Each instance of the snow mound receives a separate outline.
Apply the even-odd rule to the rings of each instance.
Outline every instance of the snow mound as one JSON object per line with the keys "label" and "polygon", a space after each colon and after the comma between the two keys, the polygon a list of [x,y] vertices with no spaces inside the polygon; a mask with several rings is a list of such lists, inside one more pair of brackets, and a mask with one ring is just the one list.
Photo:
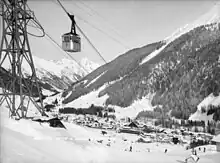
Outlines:
{"label": "snow mound", "polygon": [[220,95],[218,96],[214,96],[212,92],[209,96],[208,96],[197,106],[198,110],[202,111],[201,110],[202,107],[206,108],[206,110],[209,108],[207,108],[209,105],[218,106],[220,105]]}
{"label": "snow mound", "polygon": [[203,113],[197,110],[196,112],[189,117],[189,120],[196,121],[204,121],[206,124],[208,121],[212,121],[213,119],[213,115],[208,115],[207,117],[207,113]]}
{"label": "snow mound", "polygon": [[198,121],[202,120],[206,122],[214,120],[213,119],[213,115],[208,115],[207,117],[207,113],[202,113],[202,108],[203,108],[207,109],[205,110],[208,111],[208,106],[212,105],[215,106],[220,106],[220,95],[218,96],[214,96],[212,93],[204,99],[197,107],[197,111],[189,117],[189,120],[194,120]]}
{"label": "snow mound", "polygon": [[147,97],[143,97],[142,99],[137,100],[132,103],[133,104],[129,106],[124,108],[117,106],[112,106],[108,105],[111,107],[115,109],[115,113],[116,117],[120,119],[121,118],[126,117],[135,118],[138,114],[139,112],[147,110],[151,110],[152,112],[153,108],[151,104],[152,99],[153,95],[148,95]]}

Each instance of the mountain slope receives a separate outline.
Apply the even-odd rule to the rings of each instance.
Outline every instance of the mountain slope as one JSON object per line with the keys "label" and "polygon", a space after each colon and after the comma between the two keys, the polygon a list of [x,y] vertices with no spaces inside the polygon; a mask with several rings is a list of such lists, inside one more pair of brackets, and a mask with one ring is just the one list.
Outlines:
{"label": "mountain slope", "polygon": [[[152,109],[151,105],[162,105],[165,111],[174,110],[181,111],[181,117],[186,118],[192,113],[196,111],[196,107],[202,99],[211,93],[218,94],[220,86],[220,68],[219,64],[220,46],[220,22],[219,5],[216,5],[212,10],[191,24],[186,26],[163,41],[151,44],[140,48],[134,49],[120,56],[111,62],[102,66],[86,76],[63,93],[63,103],[67,106],[78,107],[87,107],[92,104],[102,105],[103,106],[108,105],[125,111],[132,110],[137,110],[131,113],[135,114],[139,111],[145,109]],[[142,102],[142,106],[137,104]],[[80,99],[82,100],[79,106]]]}
{"label": "mountain slope", "polygon": [[[178,65],[178,69],[175,69],[175,71],[170,70],[164,66],[164,71],[160,72],[157,76],[157,81],[153,82],[153,86],[158,86],[157,93],[153,99],[153,103],[157,103],[161,101],[166,105],[166,108],[172,108],[178,110],[182,113],[181,117],[187,118],[192,111],[194,112],[198,103],[210,93],[218,94],[219,92],[220,80],[219,82],[220,72],[219,60],[220,44],[220,31],[216,27],[216,33],[212,31],[208,30],[204,27],[199,27],[201,28],[196,29],[201,37],[196,36],[191,45],[186,49],[184,49],[184,54]],[[177,50],[175,53],[182,54],[183,52]],[[209,36],[205,39],[204,35]],[[211,33],[215,35],[211,37]],[[202,37],[202,40],[198,39]],[[168,72],[171,71],[171,73]]]}
{"label": "mountain slope", "polygon": [[[0,83],[0,87],[4,87],[8,90],[12,91],[12,89],[10,85],[13,80],[12,74],[7,70],[2,67],[0,67],[0,76],[1,78]],[[29,95],[29,91],[25,84],[26,82],[28,86],[29,84],[29,88],[32,88],[32,93],[33,97],[38,97],[39,95],[36,83],[30,80],[30,78],[23,78],[22,86],[24,94]],[[57,90],[49,84],[47,83],[42,83],[42,82],[38,80],[38,83],[41,88],[43,95],[48,95],[48,91],[50,95],[51,94],[57,93]],[[20,87],[19,82],[20,81],[16,80],[15,85],[15,92],[19,94],[20,91]],[[47,93],[44,92],[47,90]]]}
{"label": "mountain slope", "polygon": [[[156,49],[160,48],[163,44],[162,42],[158,42],[158,43],[151,44],[141,48],[134,49],[130,51],[125,54],[118,57],[114,60],[111,62],[107,64],[102,66],[86,76],[80,82],[75,85],[73,85],[73,88],[77,90],[72,95],[63,101],[65,102],[63,103],[67,103],[79,97],[80,96],[89,92],[92,90],[97,89],[104,85],[106,85],[107,88],[116,85],[116,87],[122,87],[121,83],[120,85],[120,81],[121,81],[131,74],[132,72],[133,71],[139,67],[139,64],[142,59]],[[103,92],[99,95],[101,96],[105,94],[105,92]],[[71,87],[68,91],[72,91]]]}

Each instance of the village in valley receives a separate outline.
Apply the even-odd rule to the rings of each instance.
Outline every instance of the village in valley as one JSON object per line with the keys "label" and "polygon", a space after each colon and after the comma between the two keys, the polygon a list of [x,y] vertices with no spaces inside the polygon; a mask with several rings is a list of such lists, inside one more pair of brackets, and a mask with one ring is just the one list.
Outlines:
{"label": "village in valley", "polygon": [[[212,121],[206,121],[184,120],[173,118],[166,118],[156,119],[147,117],[143,117],[129,118],[131,117],[118,118],[114,114],[114,109],[102,109],[93,105],[89,108],[85,109],[63,108],[57,104],[50,104],[45,100],[46,113],[49,117],[34,116],[32,121],[24,120],[15,121],[7,118],[8,112],[7,106],[1,110],[2,123],[1,126],[7,135],[9,129],[28,136],[22,139],[27,139],[30,135],[37,143],[35,146],[32,139],[27,142],[31,149],[37,148],[43,151],[45,150],[55,157],[54,153],[57,149],[54,148],[58,145],[65,155],[58,158],[67,159],[82,159],[81,155],[86,152],[86,161],[96,161],[97,163],[110,162],[120,163],[125,161],[129,158],[130,162],[142,162],[146,160],[157,163],[172,162],[182,162],[186,159],[192,162],[196,162],[192,158],[192,153],[200,159],[199,162],[204,163],[210,162],[215,163],[219,159],[220,145],[219,135],[220,129],[220,124]],[[30,109],[30,113],[34,115],[37,111]],[[20,137],[16,132],[15,136],[19,141]],[[77,151],[80,155],[71,153]],[[9,144],[14,143],[14,138],[12,142],[6,142]],[[17,159],[14,156],[10,159]],[[29,151],[32,156],[33,154],[31,151]],[[45,155],[44,157],[52,158]],[[40,158],[36,158],[38,161]]]}

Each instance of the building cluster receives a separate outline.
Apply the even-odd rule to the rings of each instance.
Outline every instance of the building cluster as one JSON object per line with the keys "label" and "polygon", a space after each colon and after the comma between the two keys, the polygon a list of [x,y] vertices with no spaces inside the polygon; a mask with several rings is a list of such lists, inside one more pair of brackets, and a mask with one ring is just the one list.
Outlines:
{"label": "building cluster", "polygon": [[139,136],[139,138],[136,142],[148,143],[152,142],[167,143],[180,144],[185,145],[187,149],[193,148],[202,145],[213,143],[212,141],[213,135],[207,133],[199,132],[189,131],[187,127],[180,126],[178,129],[177,127],[171,128],[165,128],[161,126],[163,125],[155,126],[152,122],[144,123],[146,122],[136,121],[132,121],[128,119],[125,118],[120,120],[116,120],[111,118],[101,118],[94,115],[88,115],[90,114],[82,115],[66,114],[61,116],[63,120],[83,126],[93,128],[105,130],[112,130],[118,133],[122,133],[135,134]]}

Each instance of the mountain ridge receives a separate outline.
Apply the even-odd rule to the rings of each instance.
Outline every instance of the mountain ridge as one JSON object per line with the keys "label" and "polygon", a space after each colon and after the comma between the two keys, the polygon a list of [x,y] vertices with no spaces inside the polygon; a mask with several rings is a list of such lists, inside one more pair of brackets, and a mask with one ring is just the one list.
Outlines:
{"label": "mountain ridge", "polygon": [[[52,86],[58,91],[61,91],[68,88],[71,84],[84,77],[84,76],[100,66],[100,65],[97,64],[91,61],[86,58],[84,58],[78,63],[75,61],[68,59],[64,58],[64,59],[58,61],[48,60],[43,59],[33,55],[33,59],[37,76],[41,82],[50,84]],[[32,74],[32,70],[27,62],[23,62],[22,65],[22,71],[26,78]],[[9,62],[5,62],[3,66],[4,68],[9,69],[10,67]]]}

